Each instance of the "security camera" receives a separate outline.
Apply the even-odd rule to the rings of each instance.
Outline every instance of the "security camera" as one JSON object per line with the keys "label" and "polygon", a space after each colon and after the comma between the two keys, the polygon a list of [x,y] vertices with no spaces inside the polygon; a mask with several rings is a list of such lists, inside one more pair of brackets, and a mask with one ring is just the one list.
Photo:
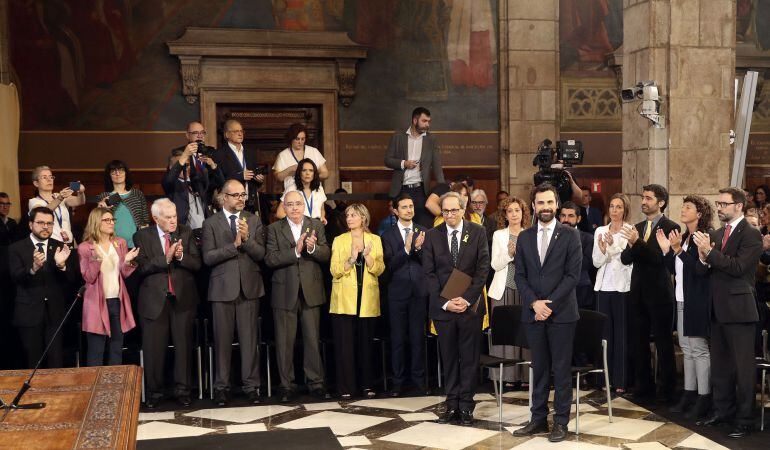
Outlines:
{"label": "security camera", "polygon": [[646,80],[637,83],[635,86],[626,88],[621,90],[621,100],[624,102],[630,102],[636,99],[653,100],[658,100],[658,92],[654,80]]}

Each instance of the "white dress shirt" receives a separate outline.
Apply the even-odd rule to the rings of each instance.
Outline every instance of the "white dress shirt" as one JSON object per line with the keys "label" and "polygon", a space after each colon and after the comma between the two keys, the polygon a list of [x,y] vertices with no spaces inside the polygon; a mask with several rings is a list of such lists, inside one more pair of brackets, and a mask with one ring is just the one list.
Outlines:
{"label": "white dress shirt", "polygon": [[[412,221],[405,225],[399,220],[397,220],[396,223],[401,237],[404,242],[404,249],[407,254],[410,253],[406,251],[406,237],[405,228],[409,228],[411,233],[415,233],[414,222]],[[417,238],[413,238],[412,244],[414,244],[414,239],[416,239]]]}
{"label": "white dress shirt", "polygon": [[[675,266],[675,297],[677,302],[684,302],[683,285],[683,261],[676,255],[674,260]],[[683,242],[681,248],[683,253],[688,251],[689,245],[689,235],[687,241]]]}
{"label": "white dress shirt", "polygon": [[[303,232],[302,228],[303,224],[303,220],[298,224],[295,223],[287,217],[284,219],[288,222],[295,244],[299,239]],[[296,246],[295,248],[295,254],[298,258],[302,255],[296,251]],[[315,250],[315,246],[312,251],[308,250],[308,254],[313,254]],[[309,233],[305,236],[309,238]],[[307,230],[304,231],[307,233]]]}
{"label": "white dress shirt", "polygon": [[[426,135],[426,133],[422,133],[416,138],[411,134],[411,127],[406,130],[407,137],[407,159],[413,161],[420,161],[422,150],[423,139]],[[414,169],[405,169],[404,162],[403,160],[401,166],[404,171],[403,185],[419,183],[422,182],[419,163]]]}
{"label": "white dress shirt", "polygon": [[[734,232],[739,223],[744,219],[744,215],[740,215],[740,216],[734,219],[724,226],[730,225],[730,235],[725,245],[728,243]],[[718,248],[721,252],[721,242],[717,242],[713,248]],[[709,265],[704,260],[700,260],[704,265]],[[706,255],[706,258],[711,251],[710,249]]]}
{"label": "white dress shirt", "polygon": [[609,232],[610,225],[605,225],[597,228],[594,234],[594,243],[592,253],[592,261],[594,266],[598,269],[594,289],[595,291],[612,292],[626,292],[630,291],[631,275],[633,268],[633,264],[625,265],[621,262],[621,253],[628,246],[628,241],[618,232],[612,234],[613,244],[607,247],[604,254],[599,248],[598,241],[599,237],[604,235]]}
{"label": "white dress shirt", "polygon": [[47,254],[48,246],[48,239],[41,241],[37,239],[34,235],[30,233],[30,238],[34,246],[36,252],[38,249],[38,244],[41,243],[43,244],[43,252],[45,255],[47,260],[48,256]]}
{"label": "white dress shirt", "polygon": [[[246,169],[245,156],[244,151],[245,149],[242,144],[240,150],[232,143],[228,141],[228,145],[236,157],[239,162],[242,169],[244,172]],[[248,194],[249,192],[248,183],[242,178],[240,181],[242,182],[245,188],[245,192]]]}

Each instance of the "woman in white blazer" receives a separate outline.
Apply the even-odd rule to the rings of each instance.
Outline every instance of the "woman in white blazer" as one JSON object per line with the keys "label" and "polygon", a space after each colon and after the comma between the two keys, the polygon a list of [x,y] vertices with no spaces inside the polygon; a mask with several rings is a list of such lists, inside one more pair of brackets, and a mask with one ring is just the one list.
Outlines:
{"label": "woman in white blazer", "polygon": [[[518,234],[530,225],[530,214],[525,202],[515,197],[511,197],[500,202],[499,209],[505,212],[503,217],[499,215],[498,224],[498,230],[493,234],[491,264],[495,272],[487,295],[492,299],[491,304],[492,312],[496,306],[505,305],[521,305],[521,300],[514,281],[515,267],[514,260],[516,252],[516,245]],[[528,381],[528,372],[521,366],[504,368],[503,379],[508,387],[520,387]],[[495,346],[490,347],[490,355],[507,358],[528,358],[530,354],[527,350],[512,346]],[[497,380],[499,370],[493,369],[490,374],[490,379]]]}
{"label": "woman in white blazer", "polygon": [[627,294],[630,289],[632,265],[623,265],[619,256],[629,243],[620,235],[621,228],[633,226],[625,222],[629,212],[630,202],[626,194],[616,193],[611,197],[608,212],[610,220],[609,224],[599,227],[594,234],[594,245],[592,253],[593,264],[598,270],[594,289],[597,293],[597,311],[606,314],[608,319],[605,323],[604,337],[609,342],[607,351],[610,379],[611,384],[617,393],[624,393],[627,387],[628,363],[628,340],[629,310]]}

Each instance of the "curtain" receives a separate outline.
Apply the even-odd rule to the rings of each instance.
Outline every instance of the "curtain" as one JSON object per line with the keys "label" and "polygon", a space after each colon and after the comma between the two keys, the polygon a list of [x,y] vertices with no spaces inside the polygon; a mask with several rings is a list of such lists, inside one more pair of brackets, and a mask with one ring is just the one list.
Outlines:
{"label": "curtain", "polygon": [[9,216],[19,218],[20,210],[18,167],[18,151],[20,116],[19,100],[16,88],[13,83],[8,85],[0,83],[0,191],[8,193],[12,204]]}

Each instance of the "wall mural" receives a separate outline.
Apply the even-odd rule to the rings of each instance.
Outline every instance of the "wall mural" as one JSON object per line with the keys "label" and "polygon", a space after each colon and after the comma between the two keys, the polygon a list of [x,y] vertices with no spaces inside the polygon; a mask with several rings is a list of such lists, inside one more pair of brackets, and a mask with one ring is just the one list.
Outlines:
{"label": "wall mural", "polygon": [[340,125],[343,130],[389,129],[407,124],[409,111],[419,103],[433,110],[441,129],[497,130],[497,0],[97,0],[10,0],[11,59],[22,95],[23,130],[177,130],[198,116],[198,105],[190,106],[182,99],[176,58],[169,57],[165,42],[178,38],[188,26],[347,31],[353,40],[371,48],[369,57],[359,68],[357,95],[351,108],[340,108]]}

